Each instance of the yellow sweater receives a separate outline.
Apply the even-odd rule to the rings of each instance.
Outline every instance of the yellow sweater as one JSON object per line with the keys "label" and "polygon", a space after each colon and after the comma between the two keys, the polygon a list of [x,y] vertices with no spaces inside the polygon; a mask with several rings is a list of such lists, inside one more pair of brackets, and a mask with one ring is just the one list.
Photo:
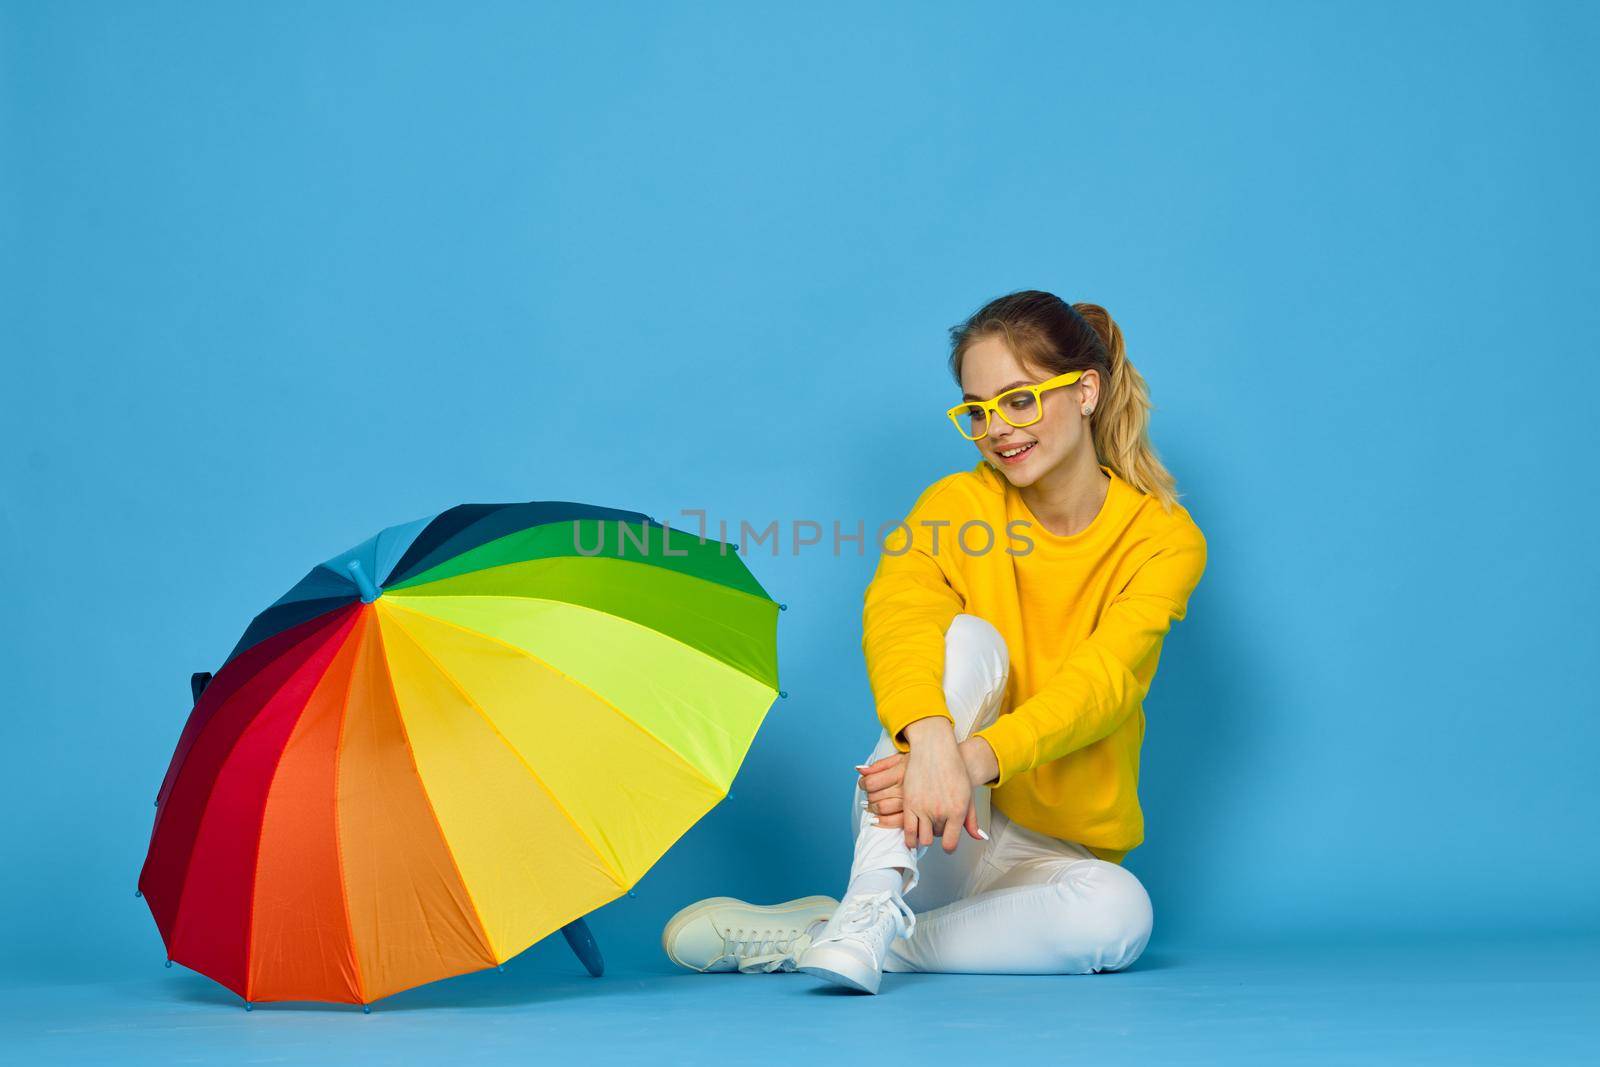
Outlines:
{"label": "yellow sweater", "polygon": [[1139,753],[1145,725],[1142,703],[1154,676],[1164,636],[1185,611],[1206,564],[1206,539],[1181,504],[1169,512],[1106,467],[1110,480],[1103,508],[1087,528],[1069,537],[1053,534],[1034,518],[1016,489],[985,462],[942,478],[922,492],[904,523],[884,536],[882,557],[864,599],[863,649],[880,719],[902,753],[910,748],[900,731],[913,720],[935,714],[949,717],[942,686],[945,632],[957,613],[975,614],[991,622],[1007,640],[1012,664],[999,720],[978,732],[994,748],[1000,769],[991,798],[1000,811],[1028,829],[1083,844],[1100,857],[1117,863],[1144,839],[1143,817],[1137,795]]}

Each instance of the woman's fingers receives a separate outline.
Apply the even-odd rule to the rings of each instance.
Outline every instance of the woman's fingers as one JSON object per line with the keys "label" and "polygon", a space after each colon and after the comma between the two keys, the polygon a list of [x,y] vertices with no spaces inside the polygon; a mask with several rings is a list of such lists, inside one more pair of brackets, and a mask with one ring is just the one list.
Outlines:
{"label": "woman's fingers", "polygon": [[953,853],[957,848],[963,826],[963,821],[951,817],[946,823],[941,838],[941,844],[946,853]]}
{"label": "woman's fingers", "polygon": [[896,796],[890,796],[877,799],[870,799],[867,803],[868,810],[875,814],[884,815],[902,811],[904,806],[903,798]]}
{"label": "woman's fingers", "polygon": [[899,785],[904,779],[904,765],[903,761],[889,767],[871,772],[863,775],[858,783],[865,792],[873,792],[892,785]]}
{"label": "woman's fingers", "polygon": [[[930,845],[940,836],[940,832],[936,831],[933,819],[930,815],[902,808],[899,812],[885,818],[902,819],[905,836],[905,844],[908,850]],[[959,827],[960,823],[951,819],[949,824]]]}
{"label": "woman's fingers", "polygon": [[871,773],[884,770],[899,763],[903,763],[906,757],[903,753],[895,752],[869,764],[856,765],[856,769],[864,774]]}
{"label": "woman's fingers", "polygon": [[979,825],[976,804],[969,806],[965,822],[965,828],[971,837],[978,840],[986,839]]}
{"label": "woman's fingers", "polygon": [[869,803],[877,802],[894,797],[904,797],[904,792],[901,784],[895,784],[876,791],[868,792],[865,798]]}

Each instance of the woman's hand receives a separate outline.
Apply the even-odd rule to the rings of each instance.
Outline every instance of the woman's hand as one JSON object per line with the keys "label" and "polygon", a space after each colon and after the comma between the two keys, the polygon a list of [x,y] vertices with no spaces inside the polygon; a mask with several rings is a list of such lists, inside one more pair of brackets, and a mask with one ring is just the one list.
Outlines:
{"label": "woman's hand", "polygon": [[974,839],[987,839],[978,825],[973,789],[994,779],[994,756],[986,741],[976,737],[957,744],[948,718],[937,716],[916,721],[904,730],[912,745],[910,755],[896,752],[872,764],[858,766],[869,810],[878,817],[876,825],[903,828],[908,848],[929,844],[939,835],[946,852],[954,852],[963,826]]}
{"label": "woman's hand", "polygon": [[[878,825],[901,827],[902,785],[907,754],[896,752],[873,763],[854,767],[861,775],[858,782],[866,795],[865,803],[869,810],[879,818]],[[968,769],[970,781],[974,787],[988,787],[999,774],[998,761],[992,749],[984,739],[973,737],[959,743],[958,748]]]}

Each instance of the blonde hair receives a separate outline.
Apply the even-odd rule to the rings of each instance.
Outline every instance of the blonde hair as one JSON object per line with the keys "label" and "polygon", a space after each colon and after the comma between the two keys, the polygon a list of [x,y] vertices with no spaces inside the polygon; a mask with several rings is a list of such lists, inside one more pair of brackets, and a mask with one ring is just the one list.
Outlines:
{"label": "blonde hair", "polygon": [[1149,414],[1152,408],[1146,380],[1128,358],[1122,331],[1103,306],[1085,302],[1069,304],[1050,293],[1030,290],[1008,294],[990,302],[951,331],[950,369],[959,385],[963,356],[974,343],[989,336],[1002,335],[1018,359],[1042,367],[1051,375],[1095,368],[1102,378],[1101,399],[1090,417],[1092,438],[1098,460],[1135,488],[1158,499],[1169,512],[1180,496],[1174,478],[1161,461],[1149,438]]}

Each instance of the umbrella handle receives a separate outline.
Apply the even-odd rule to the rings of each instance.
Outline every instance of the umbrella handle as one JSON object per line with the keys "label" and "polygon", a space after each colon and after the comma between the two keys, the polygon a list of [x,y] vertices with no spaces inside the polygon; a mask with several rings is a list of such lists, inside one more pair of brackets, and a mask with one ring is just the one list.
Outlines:
{"label": "umbrella handle", "polygon": [[597,943],[585,921],[581,918],[562,927],[562,932],[569,945],[592,977],[601,977],[604,971],[604,963]]}

